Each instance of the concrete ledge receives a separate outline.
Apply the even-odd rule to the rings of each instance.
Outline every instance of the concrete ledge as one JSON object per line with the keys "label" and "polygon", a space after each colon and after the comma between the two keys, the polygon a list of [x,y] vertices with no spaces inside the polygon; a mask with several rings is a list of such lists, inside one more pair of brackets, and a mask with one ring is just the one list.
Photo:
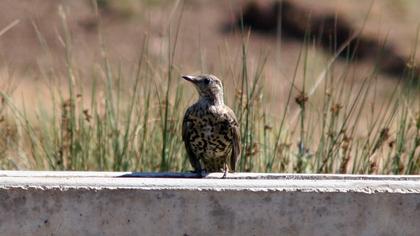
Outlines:
{"label": "concrete ledge", "polygon": [[142,173],[120,172],[44,172],[22,171],[0,171],[0,235],[200,235],[302,235],[420,235],[420,176],[374,176],[352,175],[301,175],[242,173],[229,174],[227,179],[220,179],[221,173],[211,174],[201,180],[193,173]]}

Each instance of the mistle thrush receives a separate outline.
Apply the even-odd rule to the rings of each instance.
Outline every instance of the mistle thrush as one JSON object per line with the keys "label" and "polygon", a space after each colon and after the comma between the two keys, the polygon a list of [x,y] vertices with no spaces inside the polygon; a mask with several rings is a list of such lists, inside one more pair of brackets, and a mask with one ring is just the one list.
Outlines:
{"label": "mistle thrush", "polygon": [[182,78],[192,83],[198,92],[199,96],[198,101],[187,109],[183,119],[182,136],[190,162],[195,171],[202,176],[207,172],[216,172],[223,171],[225,177],[228,170],[228,162],[229,158],[231,171],[235,171],[236,160],[240,154],[240,139],[238,122],[234,113],[229,107],[224,104],[222,83],[215,75],[201,75],[197,76],[182,76]]}

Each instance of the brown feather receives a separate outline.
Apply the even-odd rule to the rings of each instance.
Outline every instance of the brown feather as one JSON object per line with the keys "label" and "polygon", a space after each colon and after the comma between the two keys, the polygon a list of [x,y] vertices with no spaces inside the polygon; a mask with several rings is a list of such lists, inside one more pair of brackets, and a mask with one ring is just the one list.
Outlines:
{"label": "brown feather", "polygon": [[232,171],[236,171],[236,163],[240,155],[240,148],[241,144],[240,135],[240,130],[238,122],[236,117],[233,111],[228,107],[227,108],[227,114],[231,122],[232,144],[232,151],[230,159],[230,164]]}
{"label": "brown feather", "polygon": [[185,114],[184,117],[182,125],[182,138],[184,142],[188,157],[191,164],[196,172],[200,173],[202,170],[201,165],[199,160],[195,155],[192,149],[192,147],[190,141],[191,129],[188,124],[188,120],[191,113],[191,109],[188,109]]}

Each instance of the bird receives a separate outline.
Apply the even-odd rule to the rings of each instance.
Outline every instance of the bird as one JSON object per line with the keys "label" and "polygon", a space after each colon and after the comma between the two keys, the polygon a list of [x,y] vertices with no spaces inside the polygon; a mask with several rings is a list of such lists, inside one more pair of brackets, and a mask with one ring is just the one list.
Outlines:
{"label": "bird", "polygon": [[226,177],[228,170],[228,160],[230,164],[230,170],[234,172],[236,168],[236,162],[240,154],[240,129],[238,121],[232,109],[224,104],[222,81],[215,76],[210,74],[205,74],[196,76],[188,75],[181,76],[183,79],[193,84],[198,93],[199,97],[197,101],[186,110],[183,120],[182,127],[182,137],[189,160],[196,173],[203,177],[210,172],[224,172],[222,179]]}

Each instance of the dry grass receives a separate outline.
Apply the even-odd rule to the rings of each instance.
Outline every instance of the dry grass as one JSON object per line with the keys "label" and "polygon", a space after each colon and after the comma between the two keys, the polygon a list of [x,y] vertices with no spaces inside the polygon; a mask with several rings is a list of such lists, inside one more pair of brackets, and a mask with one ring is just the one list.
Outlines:
{"label": "dry grass", "polygon": [[[38,41],[44,56],[37,68],[12,74],[13,65],[8,65],[1,75],[4,79],[25,78],[37,82],[26,83],[19,79],[16,87],[8,82],[0,85],[2,100],[0,107],[0,164],[4,169],[97,170],[178,171],[190,170],[180,135],[181,121],[184,110],[195,98],[194,91],[177,78],[184,73],[214,73],[225,81],[226,99],[241,120],[242,154],[239,164],[240,171],[330,173],[409,174],[420,173],[420,89],[407,70],[405,82],[387,80],[376,72],[374,65],[353,65],[350,58],[338,62],[334,56],[321,53],[310,43],[270,48],[277,42],[264,46],[268,42],[256,35],[238,32],[220,42],[206,32],[191,34],[198,27],[188,23],[194,18],[189,8],[204,12],[199,5],[177,2],[169,9],[170,17],[160,19],[150,25],[160,22],[159,35],[131,31],[127,37],[138,38],[136,47],[124,48],[124,43],[110,37],[106,19],[100,20],[93,13],[88,19],[99,26],[90,44],[95,55],[84,57],[85,46],[74,30],[70,10],[64,6],[58,19],[61,23],[54,36],[45,36],[42,29],[38,26]],[[60,50],[60,55],[50,44],[58,38]],[[115,51],[123,50],[127,58],[120,58]],[[415,52],[415,43],[410,53]]]}

